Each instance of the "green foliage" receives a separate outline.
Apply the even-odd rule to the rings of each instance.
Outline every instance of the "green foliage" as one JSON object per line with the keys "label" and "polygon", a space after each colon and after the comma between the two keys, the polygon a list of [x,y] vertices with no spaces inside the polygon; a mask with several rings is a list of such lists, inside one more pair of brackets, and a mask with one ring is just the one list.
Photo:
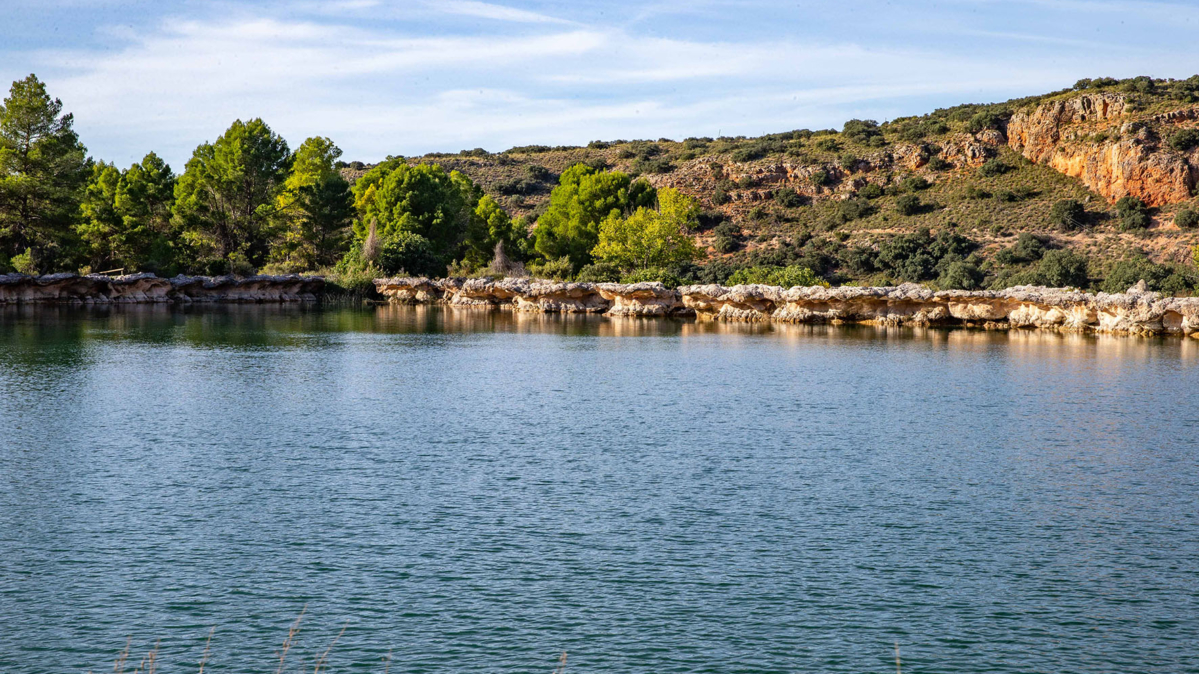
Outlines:
{"label": "green foliage", "polygon": [[186,242],[194,248],[203,265],[206,259],[216,266],[231,267],[234,253],[238,253],[256,266],[266,261],[276,210],[276,197],[287,177],[290,166],[290,155],[287,144],[259,118],[247,122],[237,121],[215,141],[198,146],[175,185],[174,219]]}
{"label": "green foliage", "polygon": [[1176,226],[1183,229],[1192,229],[1199,225],[1199,212],[1192,208],[1184,207],[1175,212],[1173,221]]}
{"label": "green foliage", "polygon": [[391,160],[379,164],[361,177],[353,187],[354,202],[360,218],[354,228],[358,240],[364,239],[369,222],[376,221],[380,237],[387,239],[400,232],[416,234],[427,240],[433,253],[443,265],[461,255],[482,192],[467,177],[455,171],[448,173],[438,164],[421,164],[412,166],[401,160]]}
{"label": "green foliage", "polygon": [[966,257],[977,247],[977,243],[965,237],[949,232],[941,232],[934,238],[927,229],[915,233],[896,236],[880,245],[877,263],[881,269],[904,281],[916,282],[930,280],[937,275],[939,266],[943,272],[947,266]]}
{"label": "green foliage", "polygon": [[971,133],[977,133],[984,130],[991,129],[1002,129],[1003,125],[1006,121],[1003,115],[993,110],[988,109],[979,112],[971,117],[967,124],[967,131]]}
{"label": "green foliage", "polygon": [[619,281],[627,284],[647,282],[659,282],[670,288],[676,288],[685,282],[670,269],[659,267],[650,267],[652,268],[639,269],[628,273],[622,276]]}
{"label": "green foliage", "polygon": [[867,200],[859,197],[845,200],[837,203],[836,218],[840,223],[845,223],[864,218],[873,214],[876,210],[872,204]]}
{"label": "green foliage", "polygon": [[738,239],[740,232],[740,228],[730,222],[723,222],[715,227],[714,232],[715,236],[714,247],[718,253],[731,253],[736,251],[740,246]]}
{"label": "green foliage", "polygon": [[1179,131],[1170,138],[1169,144],[1172,148],[1181,152],[1186,152],[1199,145],[1199,129],[1193,128],[1188,128]]}
{"label": "green foliage", "polygon": [[617,171],[603,172],[584,165],[575,165],[561,174],[558,185],[551,194],[549,208],[537,221],[535,250],[547,259],[567,258],[574,269],[578,269],[592,261],[592,251],[599,242],[600,223],[611,217],[619,218],[641,207],[652,206],[655,197],[653,188],[642,181],[632,182],[628,175]]}
{"label": "green foliage", "polygon": [[998,264],[1024,264],[1041,259],[1046,250],[1046,239],[1026,232],[1020,234],[1017,241],[1012,247],[1001,250],[993,257]]}
{"label": "green foliage", "polygon": [[671,188],[664,188],[657,191],[658,209],[639,207],[634,213],[626,218],[611,214],[600,223],[599,241],[592,253],[596,259],[617,265],[624,269],[645,269],[653,267],[664,267],[679,263],[692,261],[700,256],[691,234],[698,224],[699,202]]}
{"label": "green foliage", "polygon": [[973,263],[966,260],[956,260],[946,266],[944,270],[937,279],[937,283],[940,288],[945,289],[976,290],[981,287],[984,276],[983,272]]}
{"label": "green foliage", "polygon": [[1118,228],[1122,231],[1137,231],[1147,229],[1151,222],[1147,207],[1142,200],[1134,196],[1125,196],[1118,200],[1116,204],[1117,217],[1119,223]]}
{"label": "green foliage", "polygon": [[1052,287],[1073,287],[1086,288],[1089,283],[1086,258],[1069,250],[1061,249],[1047,251],[1043,256],[1035,271],[1034,285],[1042,285]]}
{"label": "green foliage", "polygon": [[481,267],[490,262],[497,245],[501,244],[507,256],[517,261],[522,261],[528,258],[530,242],[524,222],[512,220],[508,213],[490,196],[484,195],[478,201],[471,219],[463,259],[472,266]]}
{"label": "green foliage", "polygon": [[429,240],[418,234],[409,231],[397,230],[384,236],[379,254],[378,264],[383,273],[390,276],[400,275],[437,277],[446,274],[446,265]]}
{"label": "green foliage", "polygon": [[727,281],[727,285],[741,285],[758,284],[776,286],[785,288],[819,286],[828,287],[828,283],[820,279],[809,268],[792,265],[784,267],[772,266],[758,266],[742,268],[731,275]]}
{"label": "green foliage", "polygon": [[170,223],[175,179],[170,167],[155,154],[151,153],[122,173],[111,165],[102,162],[93,166],[92,174],[85,191],[76,231],[82,243],[89,266],[97,270],[124,268],[127,272],[144,271],[170,273],[179,267]]}
{"label": "green foliage", "polygon": [[622,275],[622,271],[618,265],[606,262],[598,262],[587,265],[580,269],[578,273],[575,277],[575,281],[584,282],[598,283],[605,282],[620,282]]}
{"label": "green foliage", "polygon": [[31,248],[27,248],[21,253],[12,257],[9,263],[16,272],[31,276],[39,275],[39,268],[34,256],[34,252]]}
{"label": "green foliage", "polygon": [[989,178],[998,176],[1008,172],[1012,168],[998,158],[992,158],[983,163],[978,170],[978,174],[985,178]]}
{"label": "green foliage", "polygon": [[1057,227],[1060,231],[1067,232],[1083,228],[1085,224],[1086,214],[1084,206],[1076,200],[1070,199],[1056,201],[1051,208],[1049,217],[1050,223]]}
{"label": "green foliage", "polygon": [[342,153],[328,138],[314,137],[304,141],[294,154],[291,169],[276,200],[280,229],[272,243],[271,260],[278,267],[288,271],[301,272],[332,264],[350,236],[349,224],[354,213],[351,187],[335,167]]}
{"label": "green foliage", "polygon": [[876,147],[885,145],[885,140],[877,122],[873,120],[862,120],[855,119],[845,122],[842,132],[842,136],[856,143]]}
{"label": "green foliage", "polygon": [[722,187],[717,187],[714,191],[711,198],[712,204],[717,205],[722,205],[727,204],[730,200],[728,193]]}
{"label": "green foliage", "polygon": [[89,171],[85,150],[73,129],[73,115],[62,113],[62,102],[49,97],[43,84],[33,74],[24,79],[14,82],[0,109],[0,258],[13,257],[12,265],[17,266],[17,258],[28,261],[26,269],[36,260],[38,267],[53,269],[70,265],[75,232],[73,226]]}
{"label": "green foliage", "polygon": [[1122,293],[1144,279],[1149,290],[1172,294],[1189,293],[1194,291],[1197,280],[1193,269],[1185,270],[1174,266],[1154,263],[1142,257],[1116,262],[1107,272],[1103,281],[1100,285],[1100,290],[1110,293]]}
{"label": "green foliage", "polygon": [[547,260],[543,262],[536,262],[528,265],[528,271],[535,278],[543,278],[564,281],[572,279],[573,265],[569,257],[564,256],[556,259]]}
{"label": "green foliage", "polygon": [[780,188],[774,192],[774,200],[781,206],[788,208],[792,208],[799,207],[804,205],[804,198],[800,195],[792,188]]}
{"label": "green foliage", "polygon": [[950,162],[939,156],[935,156],[930,158],[926,166],[931,170],[940,172],[951,169],[954,166]]}
{"label": "green foliage", "polygon": [[905,178],[899,183],[899,188],[904,191],[909,192],[914,192],[928,189],[932,184],[928,180],[921,176],[917,175],[913,175]]}
{"label": "green foliage", "polygon": [[828,185],[832,183],[832,176],[827,171],[821,170],[817,170],[810,175],[811,184],[818,187]]}
{"label": "green foliage", "polygon": [[882,187],[874,183],[868,183],[858,190],[858,196],[868,199],[875,199],[884,196],[884,191]]}
{"label": "green foliage", "polygon": [[895,208],[898,213],[905,216],[910,216],[921,212],[923,208],[923,204],[918,196],[914,194],[906,194],[899,197],[895,200]]}

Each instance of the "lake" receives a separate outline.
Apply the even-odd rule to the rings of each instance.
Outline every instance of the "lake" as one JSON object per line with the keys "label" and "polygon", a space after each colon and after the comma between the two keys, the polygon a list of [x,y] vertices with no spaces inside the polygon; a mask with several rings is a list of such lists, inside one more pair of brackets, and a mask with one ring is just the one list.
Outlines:
{"label": "lake", "polygon": [[390,651],[392,672],[550,672],[565,650],[568,672],[894,672],[897,642],[905,672],[1199,672],[1199,341],[1068,334],[700,323],[684,320],[522,315],[429,307],[327,308],[232,306],[181,310],[168,308],[0,308],[0,672],[106,672],[131,638],[130,672],[158,639],[162,672],[195,672],[213,626],[208,672],[274,672],[289,625],[304,611],[286,671],[308,670],[345,627],[328,657],[329,672],[383,672]]}

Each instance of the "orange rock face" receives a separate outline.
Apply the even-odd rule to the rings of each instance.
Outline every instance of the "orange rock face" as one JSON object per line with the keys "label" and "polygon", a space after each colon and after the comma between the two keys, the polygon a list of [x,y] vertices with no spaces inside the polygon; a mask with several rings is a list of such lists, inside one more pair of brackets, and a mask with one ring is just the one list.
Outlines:
{"label": "orange rock face", "polygon": [[[1199,167],[1191,163],[1188,157],[1162,146],[1156,137],[1145,129],[1123,122],[1130,115],[1125,97],[1119,94],[1083,94],[1072,99],[1055,101],[1040,106],[1031,112],[1017,112],[1008,124],[1008,145],[1029,159],[1049,166],[1067,175],[1078,178],[1090,188],[1113,202],[1124,196],[1136,196],[1152,207],[1189,200],[1199,175]],[[1189,115],[1180,114],[1167,119],[1154,118],[1156,122],[1175,123],[1188,120]]]}

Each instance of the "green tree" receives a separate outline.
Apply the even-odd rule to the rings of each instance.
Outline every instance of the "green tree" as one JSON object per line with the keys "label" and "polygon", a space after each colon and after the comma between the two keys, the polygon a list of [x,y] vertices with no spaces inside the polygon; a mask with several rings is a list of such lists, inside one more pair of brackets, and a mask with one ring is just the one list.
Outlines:
{"label": "green tree", "polygon": [[474,267],[484,266],[490,262],[497,245],[502,243],[506,256],[519,261],[524,260],[527,256],[529,242],[527,230],[522,222],[513,220],[509,215],[492,197],[484,195],[478,201],[473,214],[464,259]]}
{"label": "green tree", "polygon": [[437,164],[409,165],[401,159],[392,159],[376,166],[361,177],[353,187],[354,202],[359,216],[354,232],[359,241],[365,239],[370,222],[376,222],[379,236],[384,242],[401,232],[419,235],[428,241],[433,253],[443,264],[459,257],[480,195],[478,189],[468,178],[456,171],[448,173]]}
{"label": "green tree", "polygon": [[558,187],[552,191],[548,210],[537,220],[535,250],[549,260],[567,257],[576,271],[592,261],[592,251],[599,242],[600,223],[610,217],[619,218],[641,206],[651,206],[654,201],[654,189],[642,181],[633,182],[626,174],[616,171],[602,171],[580,163],[561,173]]}
{"label": "green tree", "polygon": [[259,118],[248,122],[236,121],[216,141],[198,146],[175,186],[174,219],[186,242],[192,246],[200,257],[199,265],[207,271],[224,271],[245,262],[258,267],[266,260],[277,213],[276,199],[288,175],[291,159],[287,143]]}
{"label": "green tree", "polygon": [[612,213],[600,223],[598,244],[592,252],[594,257],[604,262],[615,264],[624,269],[645,269],[653,267],[666,267],[698,259],[700,253],[691,235],[697,225],[700,209],[697,201],[671,188],[658,189],[658,209],[640,207],[626,219]]}
{"label": "green tree", "polygon": [[89,172],[86,151],[73,129],[73,115],[62,113],[62,101],[49,97],[43,84],[33,74],[13,83],[9,95],[0,107],[0,268],[4,267],[9,258],[29,252],[27,269],[65,267],[72,252],[74,233],[73,227]]}
{"label": "green tree", "polygon": [[354,210],[350,186],[335,167],[342,153],[327,137],[313,137],[304,141],[292,156],[291,170],[276,200],[276,209],[282,225],[271,251],[271,261],[289,271],[305,271],[333,263],[344,246]]}
{"label": "green tree", "polygon": [[168,272],[174,269],[175,259],[170,221],[175,178],[169,166],[153,152],[121,173],[113,166],[102,162],[94,165],[82,205],[80,222],[76,227],[90,265],[95,269],[120,267],[130,271]]}

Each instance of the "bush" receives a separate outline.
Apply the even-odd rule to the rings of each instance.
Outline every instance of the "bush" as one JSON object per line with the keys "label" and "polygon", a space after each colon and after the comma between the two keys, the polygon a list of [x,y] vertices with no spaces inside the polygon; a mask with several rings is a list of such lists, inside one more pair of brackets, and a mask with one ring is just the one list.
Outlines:
{"label": "bush", "polygon": [[1147,207],[1142,200],[1134,196],[1125,196],[1117,201],[1116,208],[1120,231],[1136,231],[1145,229],[1149,226],[1151,221]]}
{"label": "bush", "polygon": [[379,252],[378,264],[383,273],[389,276],[404,274],[408,275],[436,277],[444,275],[446,271],[446,263],[435,254],[431,242],[424,237],[410,232],[399,231],[383,240]]}
{"label": "bush", "polygon": [[1173,223],[1183,229],[1190,229],[1199,226],[1199,211],[1185,207],[1178,210],[1174,215]]}
{"label": "bush", "polygon": [[634,271],[627,274],[620,278],[620,282],[628,284],[646,282],[660,282],[669,288],[676,288],[685,283],[675,274],[669,270],[661,268],[647,268]]}
{"label": "bush", "polygon": [[843,127],[842,136],[853,142],[873,146],[880,146],[885,144],[882,132],[878,127],[878,123],[873,120],[861,120],[853,119],[846,122]]}
{"label": "bush", "polygon": [[1170,267],[1153,263],[1148,260],[1142,258],[1117,262],[1107,273],[1100,287],[1104,292],[1115,293],[1122,293],[1140,281],[1145,279],[1147,287],[1151,290],[1161,290],[1164,282],[1172,275],[1173,271]]}
{"label": "bush", "polygon": [[1038,275],[1042,281],[1041,285],[1053,287],[1075,287],[1086,288],[1089,282],[1087,271],[1087,259],[1081,255],[1063,249],[1049,251],[1044,254],[1037,268]]}
{"label": "bush", "polygon": [[884,192],[882,187],[873,183],[868,183],[858,190],[858,196],[868,199],[875,199],[883,196]]}
{"label": "bush", "polygon": [[575,281],[596,283],[605,282],[618,282],[621,278],[621,270],[617,265],[610,263],[602,262],[598,262],[583,266],[575,277]]}
{"label": "bush", "polygon": [[1004,117],[995,111],[988,110],[984,110],[973,115],[967,123],[967,131],[971,133],[976,133],[988,129],[1001,129],[1004,121]]}
{"label": "bush", "polygon": [[759,284],[777,286],[785,288],[819,286],[828,287],[828,283],[821,280],[809,268],[794,265],[784,267],[770,266],[758,266],[742,268],[731,275],[727,281],[727,285],[738,285]]}
{"label": "bush", "polygon": [[715,205],[722,205],[727,204],[730,200],[728,193],[722,187],[717,187],[713,193],[710,201]]}
{"label": "bush", "polygon": [[735,252],[739,247],[739,243],[737,239],[740,233],[740,228],[730,222],[723,222],[714,228],[715,237],[714,246],[715,250],[720,253],[728,253]]}
{"label": "bush", "polygon": [[930,170],[937,171],[944,171],[950,169],[953,165],[948,161],[939,156],[935,156],[928,161],[927,166]]}
{"label": "bush", "polygon": [[573,268],[570,258],[567,255],[559,258],[545,261],[540,263],[532,263],[528,265],[528,270],[531,276],[537,278],[543,278],[564,281],[570,280]]}
{"label": "bush", "polygon": [[974,290],[980,287],[984,276],[982,271],[973,263],[963,260],[958,260],[949,264],[941,274],[937,282],[939,287],[946,289]]}
{"label": "bush", "polygon": [[965,198],[975,200],[987,199],[992,197],[991,193],[974,185],[966,186],[966,188],[963,193]]}
{"label": "bush", "polygon": [[999,176],[1009,171],[1011,167],[997,158],[993,158],[986,161],[978,170],[979,175],[986,178]]}
{"label": "bush", "polygon": [[862,275],[871,273],[877,270],[877,252],[873,249],[867,246],[863,246],[859,245],[844,251],[841,256],[841,263],[844,268],[852,274],[857,275]]}
{"label": "bush", "polygon": [[896,211],[902,215],[907,216],[914,215],[922,211],[923,205],[919,197],[913,194],[907,194],[901,196],[896,199],[895,204]]}
{"label": "bush", "polygon": [[526,165],[526,173],[529,179],[536,181],[547,181],[552,178],[552,174],[549,169],[543,166],[534,164]]}
{"label": "bush", "polygon": [[1186,152],[1199,145],[1199,129],[1193,128],[1187,128],[1176,133],[1170,138],[1169,143],[1172,148],[1181,152]]}
{"label": "bush", "polygon": [[899,186],[903,191],[912,192],[920,191],[929,188],[932,184],[922,176],[914,175],[906,178],[900,182]]}
{"label": "bush", "polygon": [[844,223],[867,217],[874,213],[875,209],[867,200],[860,198],[853,198],[840,202],[837,207],[837,217],[840,222]]}
{"label": "bush", "polygon": [[796,192],[793,188],[781,188],[774,193],[774,200],[780,205],[787,208],[792,208],[804,205],[804,198]]}
{"label": "bush", "polygon": [[662,174],[671,172],[675,169],[675,165],[666,157],[655,157],[653,158],[642,158],[635,162],[631,167],[632,172],[640,174]]}
{"label": "bush", "polygon": [[1065,232],[1072,231],[1082,228],[1085,224],[1085,209],[1081,203],[1072,199],[1064,199],[1054,203],[1050,210],[1049,221],[1061,231]]}
{"label": "bush", "polygon": [[35,261],[32,249],[27,247],[24,252],[12,257],[9,263],[14,270],[18,273],[36,277],[40,272]]}
{"label": "bush", "polygon": [[905,281],[922,281],[932,278],[934,267],[940,260],[931,251],[933,240],[928,231],[924,230],[916,233],[896,236],[880,245],[877,260],[882,269]]}
{"label": "bush", "polygon": [[821,170],[817,170],[811,174],[810,178],[811,184],[818,187],[828,185],[832,183],[832,177],[827,171]]}

